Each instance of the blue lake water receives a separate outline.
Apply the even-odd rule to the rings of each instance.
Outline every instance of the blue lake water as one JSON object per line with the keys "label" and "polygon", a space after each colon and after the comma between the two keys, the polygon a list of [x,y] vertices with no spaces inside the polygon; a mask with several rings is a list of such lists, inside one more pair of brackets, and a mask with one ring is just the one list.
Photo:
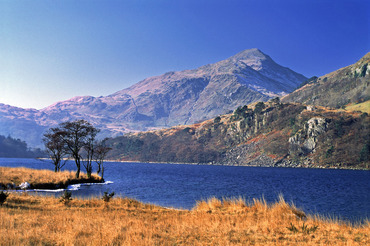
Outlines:
{"label": "blue lake water", "polygon": [[[354,170],[339,170],[317,169],[245,167],[194,165],[134,163],[105,162],[105,177],[107,184],[84,185],[71,187],[73,196],[85,197],[100,196],[106,191],[113,192],[121,196],[127,196],[141,201],[169,207],[190,209],[194,207],[197,201],[206,199],[211,197],[224,198],[242,197],[249,201],[258,198],[264,197],[267,202],[273,202],[278,200],[278,195],[282,194],[287,202],[292,202],[309,214],[316,213],[353,222],[360,222],[370,217],[370,171]],[[48,169],[53,170],[53,165],[48,160],[0,158],[0,166],[17,167],[21,166],[38,169]],[[63,169],[68,170],[75,170],[75,165],[71,160]],[[60,196],[60,192],[38,192],[45,194],[52,194]]]}

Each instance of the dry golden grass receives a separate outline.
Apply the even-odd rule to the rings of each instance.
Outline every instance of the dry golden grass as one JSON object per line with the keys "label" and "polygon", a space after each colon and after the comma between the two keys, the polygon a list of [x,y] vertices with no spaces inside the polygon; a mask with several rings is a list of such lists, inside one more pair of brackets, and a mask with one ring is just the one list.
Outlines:
{"label": "dry golden grass", "polygon": [[[50,170],[39,170],[27,168],[22,167],[18,168],[0,167],[0,184],[14,183],[15,185],[19,185],[23,182],[27,182],[34,186],[41,184],[67,184],[71,182],[75,182],[82,179],[87,179],[87,175],[81,171],[79,180],[75,178],[75,172],[69,171],[62,171],[56,173]],[[91,176],[96,180],[100,180],[100,177],[94,175]]]}
{"label": "dry golden grass", "polygon": [[57,198],[11,193],[4,205],[0,209],[0,231],[1,245],[370,245],[370,222],[362,226],[356,227],[344,223],[309,217],[305,218],[304,213],[287,203],[281,198],[279,202],[269,205],[263,200],[255,200],[248,205],[243,199],[225,200],[221,201],[214,198],[207,201],[199,202],[193,210],[181,210],[169,209],[143,203],[127,198],[114,198],[108,204],[97,198],[85,200],[72,200],[67,206],[59,202]]}
{"label": "dry golden grass", "polygon": [[364,112],[370,114],[370,101],[366,101],[366,102],[355,104],[351,104],[347,105],[345,109],[349,111],[359,111]]}

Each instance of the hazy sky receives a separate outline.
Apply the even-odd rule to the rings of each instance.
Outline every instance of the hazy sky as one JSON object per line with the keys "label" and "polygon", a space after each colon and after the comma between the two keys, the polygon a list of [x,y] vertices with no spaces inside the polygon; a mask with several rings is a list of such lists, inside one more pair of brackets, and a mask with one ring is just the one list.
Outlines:
{"label": "hazy sky", "polygon": [[368,0],[272,0],[268,1],[260,0],[146,0],[117,1],[109,0],[24,0],[0,0],[0,103],[22,107],[43,108],[55,102],[82,95],[105,96],[125,88],[147,77],[161,74],[167,72],[194,68],[227,58],[245,49],[258,48],[270,56],[278,63],[308,77],[315,75],[320,76],[353,63],[370,51],[370,5]]}

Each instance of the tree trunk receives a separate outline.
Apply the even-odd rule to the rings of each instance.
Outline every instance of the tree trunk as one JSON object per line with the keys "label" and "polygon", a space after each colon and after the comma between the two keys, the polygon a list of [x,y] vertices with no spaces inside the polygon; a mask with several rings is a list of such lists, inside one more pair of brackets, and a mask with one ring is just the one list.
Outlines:
{"label": "tree trunk", "polygon": [[101,166],[98,162],[98,168],[97,173],[99,176],[99,174],[101,170]]}
{"label": "tree trunk", "polygon": [[76,178],[79,178],[80,174],[81,164],[80,159],[79,159],[75,157],[75,161],[77,169],[76,174]]}
{"label": "tree trunk", "polygon": [[77,166],[76,177],[77,178],[79,178],[80,174],[80,166]]}

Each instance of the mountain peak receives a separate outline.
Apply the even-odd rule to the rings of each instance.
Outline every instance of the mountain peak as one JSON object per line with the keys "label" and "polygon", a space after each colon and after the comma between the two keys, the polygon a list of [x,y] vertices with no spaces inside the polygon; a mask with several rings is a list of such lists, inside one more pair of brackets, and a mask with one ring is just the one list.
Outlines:
{"label": "mountain peak", "polygon": [[[239,106],[248,104],[257,101],[265,101],[272,97],[285,94],[293,90],[307,78],[277,64],[260,50],[255,48],[245,50],[225,60],[210,64],[194,69],[167,73],[145,79],[127,88],[105,97],[80,96],[56,103],[39,111],[30,113],[24,112],[14,113],[10,110],[0,110],[0,134],[5,135],[10,134],[14,137],[21,138],[35,146],[41,144],[42,133],[47,126],[54,126],[61,122],[79,119],[84,119],[97,126],[101,127],[103,136],[119,135],[124,132],[145,130],[182,124],[187,124],[214,117],[234,109]],[[38,130],[38,135],[34,134],[25,135],[21,127],[31,123],[35,125],[31,128]],[[19,122],[14,124],[15,119]]]}
{"label": "mountain peak", "polygon": [[257,48],[253,48],[251,49],[247,49],[242,51],[231,57],[232,59],[241,60],[263,60],[270,59],[270,57]]}

